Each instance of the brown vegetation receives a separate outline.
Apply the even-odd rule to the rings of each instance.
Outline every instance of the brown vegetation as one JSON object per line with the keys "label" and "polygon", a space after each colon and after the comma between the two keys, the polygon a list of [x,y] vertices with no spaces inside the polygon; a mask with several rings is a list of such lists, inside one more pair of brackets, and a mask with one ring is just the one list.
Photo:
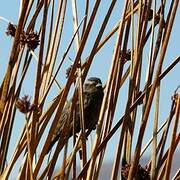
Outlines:
{"label": "brown vegetation", "polygon": [[[127,0],[122,1],[123,10],[115,27],[106,35],[105,31],[118,0],[112,0],[107,3],[107,12],[101,12],[103,18],[102,23],[94,36],[89,37],[99,8],[104,1],[98,0],[94,1],[84,0],[84,10],[78,7],[76,0],[72,0],[72,14],[67,14],[67,0],[49,0],[27,1],[23,0],[17,24],[9,23],[6,34],[13,37],[13,43],[5,75],[0,87],[0,167],[1,179],[8,179],[20,156],[22,160],[16,179],[70,179],[98,179],[110,141],[118,131],[117,147],[113,147],[115,156],[111,173],[111,179],[116,179],[121,172],[122,178],[130,180],[134,179],[169,179],[174,153],[179,144],[180,136],[178,127],[180,111],[180,94],[178,90],[172,95],[172,104],[167,119],[159,125],[159,116],[161,88],[161,80],[166,78],[172,70],[180,61],[180,56],[170,60],[170,65],[164,69],[163,65],[178,6],[179,0],[164,1],[148,0],[139,1]],[[77,95],[82,96],[82,85],[96,56],[109,41],[116,36],[115,46],[108,52],[113,55],[110,61],[109,71],[104,88],[104,96],[97,127],[92,140],[92,150],[87,145],[84,127],[78,134],[73,136],[73,147],[60,139],[48,159],[46,153],[70,91],[71,87],[75,85],[73,97]],[[22,113],[25,120],[25,125],[15,150],[10,152],[10,160],[6,163],[9,150],[9,143],[12,138],[12,131],[17,120],[17,110]],[[65,16],[73,16],[74,33],[67,47],[64,51],[61,59],[57,58],[63,38],[62,34],[67,28]],[[33,58],[37,60],[35,79],[33,86],[34,94],[21,96],[26,76],[30,73],[29,68]],[[66,82],[61,86],[57,77],[63,66],[73,43],[76,46],[75,55],[72,66],[68,69]],[[114,116],[117,107],[119,94],[124,84],[128,84],[127,99],[122,101],[126,109],[117,123]],[[154,118],[150,120],[153,125],[152,139],[143,148],[143,141],[152,108],[154,112]],[[139,162],[147,148],[151,148],[151,158],[144,168]],[[49,100],[54,91],[54,84],[58,87],[58,92],[53,100]],[[94,38],[94,43],[91,48],[86,45],[89,38]],[[148,59],[143,54],[148,43],[149,50]],[[89,53],[88,57],[83,59],[82,53],[88,48]],[[80,12],[85,14],[83,18],[78,22]],[[180,175],[179,169],[173,179],[178,179]],[[139,127],[138,134],[134,134],[135,127]],[[82,164],[80,171],[76,171],[78,164]],[[140,81],[146,75],[145,82]],[[134,135],[137,137],[137,143],[134,139]],[[136,115],[140,111],[141,117]],[[135,143],[135,150],[131,147]],[[58,156],[62,157],[59,163]],[[135,125],[140,122],[140,127]],[[80,106],[82,112],[84,106]],[[169,133],[171,127],[172,133]]]}

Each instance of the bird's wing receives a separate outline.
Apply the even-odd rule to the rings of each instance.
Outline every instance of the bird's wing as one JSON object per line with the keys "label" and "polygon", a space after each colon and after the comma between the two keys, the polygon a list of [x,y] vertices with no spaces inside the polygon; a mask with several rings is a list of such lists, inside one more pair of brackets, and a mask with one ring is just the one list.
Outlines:
{"label": "bird's wing", "polygon": [[47,152],[47,154],[59,138],[62,131],[65,126],[65,125],[68,121],[68,120],[70,117],[71,104],[73,104],[69,101],[68,101],[65,106],[62,112],[61,116],[59,120],[54,134],[53,135],[52,139]]}
{"label": "bird's wing", "polygon": [[55,136],[58,135],[59,135],[62,130],[62,129],[68,121],[70,117],[71,105],[72,104],[71,101],[68,101],[65,106],[63,110],[59,121],[58,122],[54,136],[55,134]]}
{"label": "bird's wing", "polygon": [[83,102],[84,108],[85,110],[88,106],[89,108],[89,106],[91,103],[93,99],[90,97],[90,93],[89,93],[85,91],[83,95],[83,99],[84,103]]}

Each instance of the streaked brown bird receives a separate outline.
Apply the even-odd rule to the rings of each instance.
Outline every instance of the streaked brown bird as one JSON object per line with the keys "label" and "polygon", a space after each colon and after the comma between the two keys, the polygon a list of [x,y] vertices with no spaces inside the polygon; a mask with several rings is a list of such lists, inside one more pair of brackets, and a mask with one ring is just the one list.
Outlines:
{"label": "streaked brown bird", "polygon": [[[83,96],[84,116],[84,121],[85,129],[89,131],[91,131],[95,129],[97,124],[101,106],[104,93],[103,92],[102,83],[100,79],[96,77],[90,77],[85,83],[83,87]],[[61,137],[63,133],[63,131],[65,131],[66,137],[70,138],[72,136],[73,132],[73,120],[71,116],[70,115],[71,110],[72,100],[71,100],[66,103],[66,104],[62,112],[61,118],[60,119],[58,123],[54,134],[52,138],[52,140],[48,149],[48,153],[50,151],[53,146]],[[75,127],[76,133],[80,132],[80,111],[79,102],[78,100],[75,106],[76,111],[75,120]],[[66,123],[70,123],[67,129]]]}

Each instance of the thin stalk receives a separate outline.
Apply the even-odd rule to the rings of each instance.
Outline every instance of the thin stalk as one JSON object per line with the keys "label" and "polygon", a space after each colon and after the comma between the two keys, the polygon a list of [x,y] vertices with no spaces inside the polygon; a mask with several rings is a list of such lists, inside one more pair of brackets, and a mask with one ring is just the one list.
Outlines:
{"label": "thin stalk", "polygon": [[160,85],[158,85],[157,90],[156,100],[155,105],[156,106],[155,109],[154,119],[153,130],[153,134],[152,149],[152,159],[151,172],[151,176],[152,180],[155,179],[156,179],[155,176],[156,169],[157,155],[157,150],[156,152],[157,144],[157,134],[158,124],[159,108],[160,92]]}
{"label": "thin stalk", "polygon": [[[80,116],[80,125],[82,132],[82,162],[81,166],[83,167],[85,164],[87,160],[87,152],[86,147],[85,130],[84,110],[83,89],[82,80],[81,63],[81,59],[79,60],[78,75],[78,90],[79,100],[80,108],[79,106]],[[76,0],[72,0],[72,10],[73,18],[74,32],[77,28],[78,26],[78,22],[77,5]],[[78,51],[79,47],[80,40],[79,36],[79,32],[77,32],[76,35],[75,39],[76,51]],[[86,20],[86,17],[85,18]]]}

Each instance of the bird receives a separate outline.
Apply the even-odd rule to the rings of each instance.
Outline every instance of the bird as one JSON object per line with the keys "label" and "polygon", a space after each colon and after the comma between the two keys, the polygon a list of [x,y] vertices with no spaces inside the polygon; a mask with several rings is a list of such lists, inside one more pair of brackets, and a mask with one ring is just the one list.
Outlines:
{"label": "bird", "polygon": [[[82,93],[83,98],[84,118],[84,122],[85,130],[91,131],[96,129],[96,127],[98,120],[99,115],[102,102],[104,94],[101,79],[96,77],[91,77],[84,83],[83,88],[83,95]],[[60,118],[57,125],[51,141],[48,149],[47,153],[51,150],[54,145],[61,137],[63,133],[62,133],[64,130],[68,139],[73,135],[73,119],[70,112],[71,112],[72,100],[71,98],[69,101],[67,101],[64,107]],[[80,108],[80,104],[78,100],[75,105],[76,114],[75,115],[75,133],[76,133],[80,132],[81,128],[80,123],[80,113],[81,115]],[[69,123],[68,128],[67,128],[66,124]]]}

